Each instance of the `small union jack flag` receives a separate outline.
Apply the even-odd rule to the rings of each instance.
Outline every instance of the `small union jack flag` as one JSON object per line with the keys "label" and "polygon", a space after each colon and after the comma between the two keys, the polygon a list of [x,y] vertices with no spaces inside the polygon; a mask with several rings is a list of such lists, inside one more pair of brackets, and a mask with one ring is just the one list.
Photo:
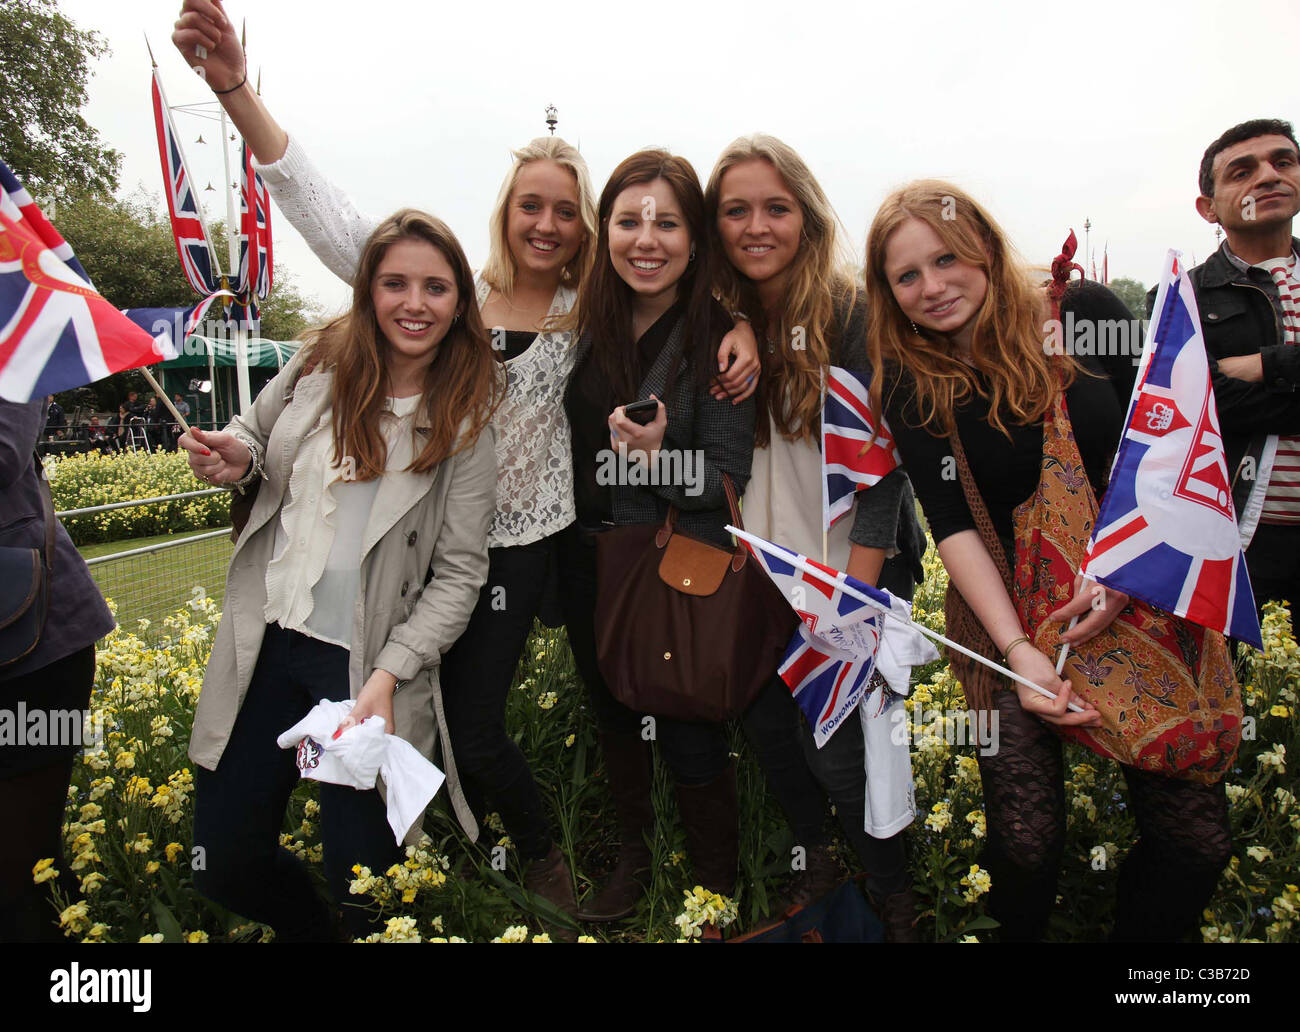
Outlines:
{"label": "small union jack flag", "polygon": [[210,240],[200,211],[194,186],[186,166],[163,94],[158,70],[155,66],[152,81],[152,101],[157,138],[172,229],[182,269],[192,288],[201,296],[208,297],[220,288]]}
{"label": "small union jack flag", "polygon": [[162,356],[151,335],[137,327],[97,293],[71,249],[2,160],[0,163],[0,396],[19,403],[80,386],[114,373],[158,361]]}
{"label": "small union jack flag", "polygon": [[245,299],[249,318],[255,321],[258,317],[258,303],[269,295],[272,282],[272,253],[269,198],[265,185],[253,166],[253,155],[245,142],[241,149],[241,182],[240,262],[236,295]]}
{"label": "small union jack flag", "polygon": [[845,718],[857,707],[871,680],[888,610],[908,625],[911,621],[909,603],[841,572],[745,531],[729,527],[771,578],[802,619],[778,670],[807,718],[820,748]]}
{"label": "small union jack flag", "polygon": [[869,404],[869,381],[858,374],[843,368],[830,366],[826,376],[821,419],[821,442],[823,462],[823,527],[827,529],[852,508],[856,492],[874,485],[901,465],[901,459],[887,424],[882,417],[880,431],[871,447],[862,455],[862,449],[872,438],[875,428]]}
{"label": "small union jack flag", "polygon": [[1260,647],[1261,635],[1233,506],[1231,487],[1194,291],[1176,251],[1169,251],[1154,309],[1155,322],[1144,349],[1124,431],[1081,574],[1162,610]]}

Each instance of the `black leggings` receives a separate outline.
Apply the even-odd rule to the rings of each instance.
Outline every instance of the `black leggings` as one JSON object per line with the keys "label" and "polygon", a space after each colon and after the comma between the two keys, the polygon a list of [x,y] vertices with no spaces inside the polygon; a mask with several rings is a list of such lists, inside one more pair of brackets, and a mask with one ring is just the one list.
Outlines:
{"label": "black leggings", "polygon": [[[979,757],[989,837],[981,861],[992,877],[989,912],[1001,925],[1002,941],[1037,941],[1043,938],[1056,894],[1058,872],[1065,844],[1066,804],[1061,740],[1045,723],[1022,710],[1016,693],[1002,690],[993,697],[999,715],[997,751]],[[1224,786],[1170,778],[1122,765],[1140,838],[1121,866],[1114,939],[1130,941],[1178,941],[1193,929],[1231,855],[1231,829]]]}
{"label": "black leggings", "polygon": [[452,751],[467,800],[480,820],[489,805],[497,811],[524,860],[546,857],[553,841],[538,789],[523,753],[507,731],[505,721],[506,703],[519,660],[540,609],[559,534],[525,545],[489,549],[489,574],[465,631],[442,659],[440,680]]}
{"label": "black leggings", "polygon": [[817,749],[814,738],[785,682],[774,676],[742,717],[742,726],[764,772],[769,787],[781,807],[796,837],[796,844],[811,847],[827,844],[827,797],[834,805],[837,818],[866,875],[867,888],[879,900],[908,888],[903,831],[882,840],[865,832],[865,746],[861,725],[855,713],[845,720],[821,749]]}

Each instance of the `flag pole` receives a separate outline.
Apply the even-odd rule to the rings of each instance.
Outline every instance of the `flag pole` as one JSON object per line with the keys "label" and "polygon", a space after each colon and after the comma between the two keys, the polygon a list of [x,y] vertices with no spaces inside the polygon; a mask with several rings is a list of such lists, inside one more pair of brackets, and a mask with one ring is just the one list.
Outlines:
{"label": "flag pole", "polygon": [[164,390],[147,366],[137,367],[154,389],[156,395],[177,421],[184,435],[190,432],[190,427],[169,398]]}
{"label": "flag pole", "polygon": [[828,564],[828,517],[829,502],[825,469],[826,465],[825,412],[827,370],[823,365],[821,369],[820,390],[820,434],[822,471],[820,476],[822,493],[822,532],[821,539],[823,564]]}
{"label": "flag pole", "polygon": [[[1052,700],[1057,700],[1057,695],[1017,674],[1013,671],[979,654],[912,620],[901,617],[846,583],[842,583],[808,563],[800,556],[784,552],[778,556],[782,561],[790,563],[808,575],[832,587],[837,588],[856,600],[868,605],[899,623],[903,624],[938,642],[943,644]],[[726,528],[732,534],[758,548],[763,549],[767,542],[729,524]],[[1083,707],[1072,701],[1067,706],[1072,712],[1083,712]]]}

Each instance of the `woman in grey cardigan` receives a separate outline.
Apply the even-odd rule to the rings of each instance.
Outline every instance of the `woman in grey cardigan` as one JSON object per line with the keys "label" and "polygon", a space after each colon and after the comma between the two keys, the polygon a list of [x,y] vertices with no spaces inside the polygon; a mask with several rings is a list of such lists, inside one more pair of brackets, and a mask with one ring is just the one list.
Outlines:
{"label": "woman in grey cardigan", "polygon": [[[56,520],[53,566],[49,582],[49,603],[42,634],[31,653],[0,669],[0,710],[13,721],[21,713],[42,715],[47,727],[82,731],[81,715],[88,707],[95,671],[95,642],[114,627],[114,621],[86,566],[63,527]],[[38,860],[61,856],[61,830],[72,766],[80,741],[48,742],[44,744],[0,743],[0,822],[5,846],[0,851],[0,941],[60,940],[46,886],[33,884],[33,869]],[[44,420],[45,404],[39,400],[24,404],[0,401],[0,547],[43,548],[46,504],[51,504],[33,453]]]}

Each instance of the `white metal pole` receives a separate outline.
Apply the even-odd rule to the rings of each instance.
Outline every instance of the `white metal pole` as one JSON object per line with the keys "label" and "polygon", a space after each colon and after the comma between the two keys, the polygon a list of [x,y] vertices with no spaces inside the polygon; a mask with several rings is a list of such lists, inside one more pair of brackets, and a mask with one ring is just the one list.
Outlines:
{"label": "white metal pole", "polygon": [[[230,280],[235,281],[239,275],[238,234],[237,210],[235,200],[236,188],[232,181],[229,157],[228,123],[224,107],[221,111],[221,147],[225,177],[225,190],[227,213],[227,232],[230,260]],[[239,407],[240,414],[246,413],[251,404],[251,390],[248,367],[249,334],[243,325],[236,324],[231,338],[235,353]]]}

